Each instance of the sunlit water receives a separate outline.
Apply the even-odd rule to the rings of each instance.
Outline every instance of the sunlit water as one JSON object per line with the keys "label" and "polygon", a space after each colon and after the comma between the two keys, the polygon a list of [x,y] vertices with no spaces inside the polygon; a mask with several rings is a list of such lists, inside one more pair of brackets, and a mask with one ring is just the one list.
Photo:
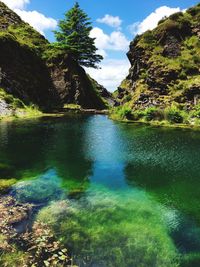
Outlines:
{"label": "sunlit water", "polygon": [[105,116],[92,116],[70,115],[64,118],[47,118],[29,121],[4,122],[0,124],[0,164],[8,165],[8,173],[0,173],[0,178],[4,175],[8,178],[16,178],[20,181],[14,186],[11,192],[19,201],[42,204],[43,208],[39,212],[36,218],[49,224],[57,236],[70,250],[75,263],[80,266],[103,267],[157,267],[186,266],[193,267],[200,266],[200,132],[196,131],[159,128],[130,124],[117,123],[110,120]]}

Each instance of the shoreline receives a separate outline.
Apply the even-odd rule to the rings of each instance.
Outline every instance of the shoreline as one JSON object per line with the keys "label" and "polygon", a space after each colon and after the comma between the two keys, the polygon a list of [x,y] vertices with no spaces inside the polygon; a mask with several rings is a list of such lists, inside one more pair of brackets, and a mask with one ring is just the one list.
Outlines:
{"label": "shoreline", "polygon": [[50,117],[56,118],[63,117],[70,113],[79,114],[100,115],[107,115],[110,119],[114,121],[123,123],[132,124],[145,125],[155,127],[159,127],[175,129],[188,129],[193,130],[200,131],[200,125],[186,124],[183,123],[179,124],[171,124],[167,121],[155,121],[157,120],[152,121],[136,120],[121,119],[117,118],[108,110],[85,109],[80,108],[63,108],[63,110],[57,112],[47,113],[41,113],[33,115],[29,115],[29,114],[17,117],[15,116],[8,116],[0,117],[0,123],[3,122],[8,122],[18,120],[39,119],[37,118]]}
{"label": "shoreline", "polygon": [[33,115],[29,115],[29,114],[17,117],[18,116],[4,116],[0,117],[0,123],[8,121],[7,122],[11,121],[20,120],[35,119],[45,117],[63,117],[68,114],[70,113],[79,114],[83,114],[100,115],[109,115],[109,111],[107,110],[86,109],[78,109],[68,108],[57,112],[47,113],[41,113],[43,112]]}
{"label": "shoreline", "polygon": [[123,123],[132,124],[145,125],[153,127],[163,128],[180,129],[188,129],[193,130],[200,131],[200,125],[185,124],[183,123],[171,124],[167,121],[158,121],[154,120],[147,122],[149,121],[139,120],[135,120],[121,119],[117,118],[111,114],[109,114],[109,118],[114,121]]}
{"label": "shoreline", "polygon": [[[63,246],[59,240],[55,236],[50,227],[46,224],[33,219],[38,209],[37,205],[28,202],[24,203],[20,202],[13,196],[9,194],[0,194],[0,265],[6,263],[10,259],[14,260],[21,266],[27,267],[32,266],[58,266],[72,266],[71,256],[67,248]],[[40,238],[37,238],[39,234]],[[29,225],[31,221],[31,226]]]}

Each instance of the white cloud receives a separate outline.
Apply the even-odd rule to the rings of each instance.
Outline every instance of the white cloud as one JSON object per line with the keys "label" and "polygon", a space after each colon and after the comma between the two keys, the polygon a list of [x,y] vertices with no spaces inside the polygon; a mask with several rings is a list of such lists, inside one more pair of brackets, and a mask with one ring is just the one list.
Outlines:
{"label": "white cloud", "polygon": [[101,69],[95,70],[97,69],[88,69],[86,70],[91,77],[98,81],[101,84],[110,91],[113,91],[117,89],[123,79],[127,76],[130,65],[129,61],[125,59],[124,60],[112,59],[105,59],[100,65]]}
{"label": "white cloud", "polygon": [[182,11],[181,10],[179,7],[175,8],[171,8],[166,6],[162,6],[158,8],[148,16],[141,22],[136,22],[129,26],[129,30],[130,30],[132,34],[136,35],[137,34],[141,34],[148,30],[151,30],[155,28],[160,20],[164,17],[166,16],[167,17],[174,13]]}
{"label": "white cloud", "polygon": [[50,30],[55,29],[57,25],[57,21],[55,19],[47,17],[41,13],[40,13],[36,11],[28,11],[17,9],[15,9],[15,11],[22,19],[23,20],[28,23],[34,28],[42,34],[44,35],[44,31],[46,30]]}
{"label": "white cloud", "polygon": [[121,51],[127,52],[128,48],[130,42],[129,41],[124,34],[120,31],[114,31],[109,35],[104,33],[102,29],[97,27],[96,27],[94,28],[93,28],[90,34],[91,37],[96,38],[95,43],[96,47],[99,49],[99,53],[101,50],[101,54],[105,55],[106,54],[106,50]]}
{"label": "white cloud", "polygon": [[118,17],[120,16],[114,16],[107,14],[102,18],[97,19],[97,22],[102,23],[114,28],[118,28],[119,29],[122,23],[122,20]]}
{"label": "white cloud", "polygon": [[3,2],[9,7],[12,9],[24,9],[26,4],[27,4],[31,1],[29,0],[0,0]]}
{"label": "white cloud", "polygon": [[[107,59],[102,61],[100,65],[101,69],[95,70],[97,69],[87,69],[86,71],[96,80],[106,88],[111,91],[115,91],[123,79],[127,76],[130,65],[128,59],[121,60],[115,59]],[[119,51],[124,52],[128,51],[129,41],[124,34],[120,31],[114,31],[110,34],[106,34],[101,28],[95,27],[91,32],[91,37],[96,38],[95,43],[99,53],[105,57],[107,55],[107,51]]]}

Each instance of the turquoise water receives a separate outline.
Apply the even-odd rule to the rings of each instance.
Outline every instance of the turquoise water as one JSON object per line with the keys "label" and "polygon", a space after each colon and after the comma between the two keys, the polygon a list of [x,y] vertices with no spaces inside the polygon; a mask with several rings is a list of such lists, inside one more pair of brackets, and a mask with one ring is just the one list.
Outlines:
{"label": "turquoise water", "polygon": [[18,182],[12,189],[11,193],[21,202],[39,203],[45,206],[39,212],[36,219],[49,224],[59,239],[70,249],[74,261],[78,266],[108,267],[106,266],[121,267],[154,267],[187,266],[191,267],[200,266],[200,132],[180,129],[155,128],[148,126],[120,123],[111,121],[105,116],[70,115],[64,118],[44,118],[40,119],[10,122],[1,122],[0,127],[0,166],[7,166],[5,170],[0,168],[0,178],[17,178]]}

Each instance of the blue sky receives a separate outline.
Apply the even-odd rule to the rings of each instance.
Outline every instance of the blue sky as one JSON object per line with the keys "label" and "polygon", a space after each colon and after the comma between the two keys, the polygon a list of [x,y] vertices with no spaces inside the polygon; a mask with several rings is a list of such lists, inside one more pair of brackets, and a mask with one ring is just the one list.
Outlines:
{"label": "blue sky", "polygon": [[[111,91],[115,90],[120,83],[127,74],[130,65],[127,59],[126,54],[130,41],[134,38],[135,34],[140,34],[148,29],[153,29],[162,17],[187,8],[196,4],[200,1],[190,0],[140,0],[142,1],[134,0],[78,0],[81,7],[90,16],[94,28],[90,35],[96,38],[96,44],[99,49],[99,51],[105,58],[101,65],[101,69],[99,70],[88,69],[87,72]],[[4,2],[24,19],[43,34],[51,41],[54,41],[54,36],[51,30],[55,29],[58,21],[63,18],[64,13],[73,6],[75,1],[69,0],[1,0]]]}

